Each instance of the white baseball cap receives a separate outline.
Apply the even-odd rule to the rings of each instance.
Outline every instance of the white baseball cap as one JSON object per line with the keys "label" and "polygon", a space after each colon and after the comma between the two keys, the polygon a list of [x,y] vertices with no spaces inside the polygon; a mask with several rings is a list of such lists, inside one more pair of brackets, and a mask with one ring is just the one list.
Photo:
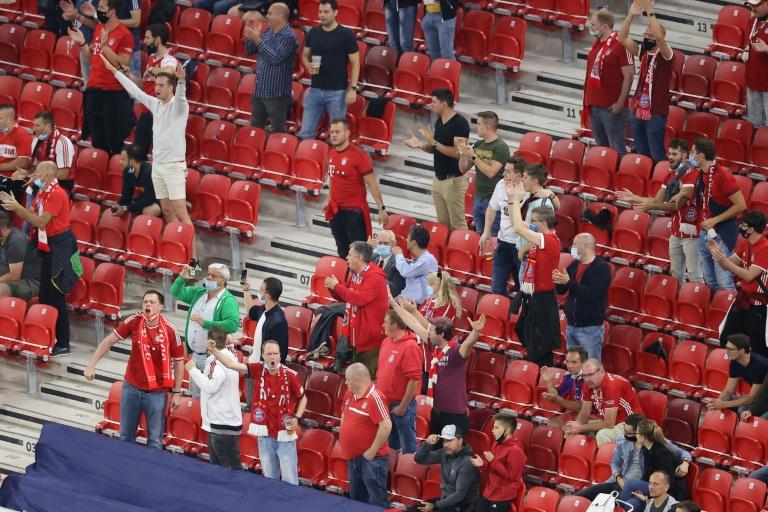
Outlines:
{"label": "white baseball cap", "polygon": [[758,6],[764,3],[768,0],[746,0],[744,3],[745,6]]}
{"label": "white baseball cap", "polygon": [[456,425],[450,424],[445,426],[444,426],[439,437],[445,440],[453,440],[463,435],[461,431],[457,429]]}

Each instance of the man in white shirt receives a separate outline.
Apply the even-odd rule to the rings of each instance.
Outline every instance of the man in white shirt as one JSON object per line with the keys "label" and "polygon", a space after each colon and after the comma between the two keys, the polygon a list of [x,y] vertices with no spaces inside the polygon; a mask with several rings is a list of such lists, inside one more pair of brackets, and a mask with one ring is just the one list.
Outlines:
{"label": "man in white shirt", "polygon": [[[239,439],[242,428],[242,418],[240,402],[239,373],[219,363],[213,355],[209,355],[206,361],[204,371],[200,371],[192,358],[184,365],[189,373],[189,380],[201,389],[200,402],[203,431],[208,432],[208,449],[211,463],[233,469],[241,469]],[[213,341],[221,356],[236,362],[237,358],[233,344],[227,344],[228,336],[222,329],[214,327],[208,333],[208,339]]]}
{"label": "man in white shirt", "polygon": [[392,247],[392,252],[395,256],[395,263],[397,271],[405,280],[405,286],[400,295],[412,301],[419,305],[433,293],[427,282],[428,275],[438,271],[438,264],[436,259],[428,250],[430,236],[429,231],[420,225],[413,225],[409,230],[407,241],[407,248],[412,256],[412,260],[406,260],[401,249],[397,246]]}
{"label": "man in white shirt", "polygon": [[[58,167],[57,176],[60,185],[71,194],[74,184],[74,175],[72,171],[75,150],[72,141],[55,127],[54,120],[52,113],[47,111],[41,111],[35,115],[32,128],[34,137],[31,148],[32,164],[30,171],[22,171],[24,178],[28,177],[39,163],[45,161],[54,161]],[[21,175],[13,175],[18,179]]]}
{"label": "man in white shirt", "polygon": [[[177,63],[175,75],[177,81],[174,93],[173,76],[163,71],[155,76],[155,97],[150,96],[142,90],[127,76],[121,72],[102,56],[106,66],[130,95],[150,110],[153,116],[153,136],[152,151],[153,167],[152,176],[156,197],[160,200],[166,222],[180,221],[187,224],[192,224],[186,205],[186,146],[185,133],[189,110],[189,106],[186,96],[186,75],[182,66]],[[195,251],[193,243],[193,256]]]}

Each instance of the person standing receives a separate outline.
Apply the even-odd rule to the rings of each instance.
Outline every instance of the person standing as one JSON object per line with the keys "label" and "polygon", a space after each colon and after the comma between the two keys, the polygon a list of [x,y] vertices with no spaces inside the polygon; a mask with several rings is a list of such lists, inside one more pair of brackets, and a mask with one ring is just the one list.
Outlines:
{"label": "person standing", "polygon": [[563,408],[567,411],[557,416],[550,418],[549,425],[562,429],[566,422],[575,419],[575,414],[580,411],[583,398],[584,382],[582,368],[588,357],[586,349],[582,346],[568,347],[565,357],[565,364],[567,371],[564,375],[559,386],[555,386],[552,368],[544,367],[540,368],[540,376],[547,390],[540,395],[544,399]]}
{"label": "person standing", "polygon": [[[736,409],[741,413],[749,408],[759,394],[768,373],[768,358],[753,351],[750,338],[743,334],[731,334],[727,339],[725,346],[726,355],[730,361],[729,366],[728,380],[717,398],[707,404],[708,410]],[[749,392],[740,396],[737,392],[742,380],[749,386]]]}
{"label": "person standing", "polygon": [[516,332],[526,348],[526,359],[542,366],[554,366],[552,351],[560,346],[559,319],[557,301],[554,290],[553,271],[558,267],[561,244],[554,229],[557,223],[553,208],[546,206],[540,206],[532,210],[531,222],[537,229],[536,233],[524,223],[521,211],[525,190],[523,184],[519,184],[513,189],[506,192],[513,200],[508,204],[513,226],[522,239],[530,243],[532,247],[528,254],[528,260],[521,284],[522,301],[521,312],[516,325]]}
{"label": "person standing", "polygon": [[[670,86],[673,70],[673,61],[674,53],[665,40],[666,30],[659,23],[653,11],[654,0],[634,0],[625,19],[618,36],[625,48],[640,60],[640,69],[635,93],[630,100],[631,124],[635,145],[635,152],[651,157],[655,164],[663,160],[665,156],[664,146],[666,123],[669,108]],[[635,42],[629,35],[631,24],[635,17],[641,15],[645,11],[650,21],[644,32],[642,45]]]}
{"label": "person standing", "polygon": [[16,110],[12,104],[0,104],[0,173],[4,176],[9,176],[14,173],[20,168],[25,169],[29,168],[31,163],[31,154],[32,138],[27,131],[17,124]]}
{"label": "person standing", "polygon": [[[242,417],[240,401],[239,378],[238,372],[230,369],[223,364],[218,364],[215,356],[209,355],[206,361],[204,372],[198,369],[194,360],[190,359],[185,365],[190,380],[201,390],[200,403],[203,430],[208,432],[207,443],[211,463],[237,470],[241,469],[239,438],[242,428]],[[227,344],[228,335],[222,330],[215,327],[208,332],[209,341],[213,341],[215,348],[219,350],[219,355],[236,363],[237,357],[233,344]]]}
{"label": "person standing", "polygon": [[[459,168],[463,174],[467,172],[474,166],[476,170],[475,185],[475,194],[473,204],[473,220],[477,233],[485,233],[485,223],[488,207],[496,186],[501,180],[503,176],[503,169],[510,156],[509,147],[498,135],[497,131],[499,120],[498,115],[491,111],[485,111],[477,114],[477,134],[480,138],[471,148],[465,144],[459,145]],[[500,226],[500,213],[496,211],[490,231],[491,236],[497,236]]]}
{"label": "person standing", "polygon": [[421,388],[421,379],[424,360],[416,335],[407,330],[407,326],[394,310],[389,310],[385,315],[383,326],[386,337],[382,342],[377,368],[377,387],[387,399],[393,427],[388,439],[389,446],[394,450],[404,453],[414,453],[417,449],[416,426],[416,402],[414,398]]}
{"label": "person standing", "polygon": [[244,29],[246,53],[259,55],[256,67],[256,84],[252,99],[252,109],[251,126],[265,129],[269,120],[271,133],[286,133],[286,120],[292,100],[292,75],[298,49],[298,41],[289,24],[290,16],[290,9],[285,3],[277,2],[269,6],[267,14],[268,30],[262,35],[257,27],[247,25]]}
{"label": "person standing", "polygon": [[373,164],[369,155],[358,146],[351,143],[349,125],[346,119],[344,117],[332,119],[330,129],[331,150],[328,159],[329,195],[323,209],[325,217],[330,223],[331,231],[337,246],[337,252],[340,258],[346,258],[351,242],[368,240],[372,234],[371,219],[366,190],[367,185],[377,205],[379,223],[383,226],[387,223],[388,217],[379,186],[373,171]]}
{"label": "person standing", "polygon": [[[187,286],[184,281],[190,278],[190,267],[185,265],[180,274],[172,284],[170,291],[174,298],[189,305],[186,321],[185,332],[186,348],[199,369],[203,371],[207,359],[206,344],[208,337],[208,330],[214,327],[218,327],[228,334],[236,332],[240,326],[239,306],[236,299],[226,287],[229,277],[229,269],[226,265],[215,263],[208,266],[207,274],[201,285]],[[190,383],[190,392],[192,396],[199,397],[201,391],[194,383]]]}
{"label": "person standing", "polygon": [[381,230],[378,234],[369,239],[369,244],[373,249],[374,257],[373,262],[381,268],[382,268],[386,276],[390,294],[395,297],[399,295],[405,286],[405,280],[398,271],[395,264],[395,258],[393,254],[393,249],[397,245],[395,233],[390,230]]}
{"label": "person standing", "polygon": [[[336,20],[338,9],[336,0],[319,0],[319,14],[320,26],[311,28],[306,37],[301,61],[311,75],[311,87],[303,96],[303,113],[300,132],[296,135],[303,139],[310,139],[315,137],[318,124],[324,112],[328,113],[329,119],[343,119],[346,114],[346,106],[356,102],[361,65],[359,51],[354,33],[349,29],[340,25]],[[348,75],[348,64],[351,64],[351,76]]]}
{"label": "person standing", "polygon": [[494,441],[492,449],[481,454],[475,454],[472,459],[473,466],[486,471],[488,477],[474,512],[508,512],[520,492],[524,491],[523,472],[527,458],[524,450],[524,446],[514,435],[517,428],[517,421],[514,416],[505,414],[495,414],[493,418],[493,424],[492,433],[494,437]]}
{"label": "person standing", "polygon": [[384,9],[388,38],[388,45],[396,50],[399,56],[406,52],[414,52],[414,36],[415,24],[417,20],[417,10],[418,0],[386,0],[384,3]]}
{"label": "person standing", "polygon": [[421,22],[431,61],[441,58],[455,60],[454,47],[454,41],[457,12],[461,5],[457,0],[424,0],[425,10],[424,16]]}
{"label": "person standing", "polygon": [[61,187],[71,194],[74,186],[74,172],[73,165],[75,150],[72,141],[60,132],[55,126],[52,112],[42,111],[35,115],[32,128],[34,138],[31,143],[32,171],[40,162],[47,161],[55,162],[58,168],[57,179]]}
{"label": "person standing", "polygon": [[78,29],[69,28],[70,39],[80,46],[81,60],[89,60],[91,68],[86,88],[85,116],[91,133],[93,147],[106,151],[111,155],[119,154],[126,138],[130,132],[135,121],[131,99],[111,73],[107,63],[113,68],[127,68],[133,54],[135,45],[134,37],[126,26],[120,22],[118,15],[121,5],[121,0],[99,0],[97,12],[98,23],[95,27],[91,44],[86,43],[83,33]]}
{"label": "person standing", "polygon": [[[578,434],[595,432],[598,446],[607,443],[616,441],[617,436],[624,433],[624,423],[627,417],[635,413],[643,413],[636,391],[624,377],[606,372],[598,359],[589,359],[584,363],[582,373],[590,393],[584,395],[580,409],[575,420],[566,424],[565,432],[569,434]],[[593,411],[598,419],[589,421]]]}
{"label": "person standing", "polygon": [[566,331],[566,346],[570,348],[580,346],[585,348],[590,358],[601,359],[602,347],[605,335],[605,317],[607,298],[611,280],[611,270],[609,264],[600,256],[595,253],[596,243],[594,236],[588,233],[580,233],[574,238],[570,252],[574,259],[564,271],[554,268],[552,276],[558,294],[568,293],[568,298],[564,308],[567,320]]}
{"label": "person standing", "polygon": [[246,374],[253,383],[253,399],[248,434],[258,438],[259,458],[261,462],[263,475],[268,478],[279,479],[293,485],[298,485],[298,461],[296,445],[298,423],[306,408],[307,398],[297,372],[280,363],[280,346],[274,340],[265,340],[261,345],[263,362],[240,363],[236,359],[225,356],[210,339],[207,343],[207,350],[222,364],[228,368]]}
{"label": "person standing", "polygon": [[[472,448],[464,442],[464,431],[456,425],[450,424],[441,429],[440,435],[431,434],[421,446],[414,456],[414,461],[419,464],[426,465],[440,464],[441,474],[441,495],[439,499],[427,501],[420,507],[413,506],[408,508],[406,512],[431,512],[435,510],[443,510],[453,512],[463,512],[472,510],[478,499],[479,491],[479,472],[472,462]],[[440,450],[436,446],[440,439],[443,443]]]}
{"label": "person standing", "polygon": [[141,414],[145,414],[147,425],[147,446],[162,450],[165,427],[165,414],[168,392],[172,391],[171,412],[181,405],[181,388],[184,375],[184,350],[182,342],[177,336],[175,328],[162,314],[164,298],[160,291],[148,290],[143,295],[141,312],[130,316],[118,325],[116,329],[104,338],[96,349],[84,371],[84,375],[87,380],[95,379],[95,367],[117,341],[131,338],[131,350],[123,381],[120,403],[120,440],[134,443]]}
{"label": "person standing", "polygon": [[409,148],[418,149],[434,155],[434,176],[432,186],[432,196],[438,222],[447,226],[452,230],[467,229],[464,203],[468,185],[467,177],[459,169],[458,143],[469,137],[469,124],[465,118],[455,112],[454,96],[449,89],[439,88],[432,91],[432,111],[437,117],[435,124],[434,133],[425,127],[419,131],[427,142],[423,142],[413,135],[404,142]]}
{"label": "person standing", "polygon": [[39,163],[31,177],[38,191],[29,209],[18,203],[14,197],[6,192],[0,192],[0,201],[5,209],[17,215],[33,227],[29,237],[35,241],[37,249],[42,256],[39,289],[40,303],[54,307],[58,313],[56,324],[56,344],[52,351],[52,357],[69,354],[70,328],[66,297],[83,271],[80,262],[76,239],[70,227],[70,201],[67,193],[57,182],[58,167],[55,162],[46,161]]}
{"label": "person standing", "polygon": [[388,467],[387,457],[388,449],[387,440],[392,430],[392,423],[387,405],[387,399],[372,382],[368,369],[361,363],[352,363],[345,371],[346,385],[348,389],[343,399],[339,441],[343,458],[348,461],[349,486],[351,499],[382,507],[388,507],[387,477]]}
{"label": "person standing", "polygon": [[[131,73],[127,74],[148,96],[156,97],[155,82],[160,73],[174,74],[179,63],[167,45],[168,37],[168,29],[165,24],[155,24],[148,26],[144,34],[143,49],[148,55],[147,63],[141,78]],[[153,140],[153,114],[145,105],[141,104],[140,109],[141,113],[136,125],[134,144],[138,147],[143,159],[147,158],[148,152]]]}
{"label": "person standing", "polygon": [[279,300],[283,290],[282,282],[278,279],[273,277],[269,277],[264,279],[255,294],[257,300],[254,302],[254,293],[250,291],[250,285],[247,281],[240,284],[243,292],[245,305],[250,320],[257,322],[254,332],[254,339],[249,362],[258,362],[262,353],[261,346],[264,341],[269,340],[275,341],[280,348],[281,361],[287,361],[288,351],[288,326],[284,311],[280,305]]}
{"label": "person standing", "polygon": [[709,239],[718,245],[728,258],[732,255],[735,248],[739,233],[738,215],[746,209],[746,200],[738,184],[730,171],[715,161],[715,146],[713,140],[703,137],[697,137],[690,149],[689,164],[700,171],[696,187],[697,199],[700,212],[700,236],[698,241],[699,259],[704,281],[714,293],[718,290],[734,290],[732,273],[716,263],[709,247]]}
{"label": "person standing", "polygon": [[762,235],[767,223],[766,217],[761,211],[753,210],[745,213],[739,226],[739,232],[742,239],[737,244],[735,253],[729,257],[722,249],[712,243],[712,257],[720,267],[736,276],[740,283],[735,302],[730,305],[729,310],[720,328],[720,342],[723,347],[732,333],[745,333],[751,341],[753,349],[759,354],[768,357],[767,336],[768,324],[766,310],[768,302],[768,240]]}
{"label": "person standing", "polygon": [[[187,210],[186,197],[186,144],[185,133],[189,110],[189,104],[186,97],[186,74],[182,66],[177,62],[175,73],[176,83],[174,91],[174,76],[163,72],[155,77],[155,97],[147,94],[102,56],[105,67],[114,74],[119,82],[131,96],[148,108],[152,116],[152,166],[152,177],[156,196],[160,200],[164,218],[168,222],[179,221],[192,226],[192,221]],[[196,254],[194,240],[192,246],[192,257]]]}
{"label": "person standing", "polygon": [[654,197],[640,197],[626,189],[617,192],[618,199],[631,203],[634,209],[645,211],[663,211],[672,213],[671,235],[669,241],[670,273],[682,284],[686,281],[702,282],[699,260],[699,225],[700,209],[698,203],[700,199],[696,189],[699,171],[688,163],[688,143],[681,139],[675,139],[670,142],[667,152],[667,159],[670,165],[670,171],[665,182]]}
{"label": "person standing", "polygon": [[401,276],[405,278],[405,286],[401,293],[403,297],[420,305],[432,295],[428,281],[428,276],[439,271],[437,259],[428,251],[430,235],[427,229],[418,224],[410,227],[406,241],[408,250],[413,258],[409,261],[405,259],[400,247],[396,246],[391,249],[395,256],[396,267]]}
{"label": "person standing", "polygon": [[608,146],[614,149],[622,156],[626,153],[626,143],[625,132],[627,121],[627,99],[631,88],[634,70],[634,62],[632,54],[624,48],[618,35],[614,30],[615,18],[613,13],[603,7],[592,15],[589,22],[589,32],[596,39],[588,55],[584,92],[584,107],[589,112],[590,122],[596,143],[600,146]]}
{"label": "person standing", "polygon": [[382,322],[388,307],[388,286],[383,271],[376,265],[372,263],[373,251],[366,242],[358,241],[352,243],[346,259],[350,270],[346,284],[341,284],[335,276],[326,277],[325,285],[335,299],[346,303],[342,332],[347,338],[350,346],[354,351],[353,362],[361,362],[367,367],[370,375],[375,376],[381,342],[384,337],[382,330]]}
{"label": "person standing", "polygon": [[121,216],[127,213],[135,215],[148,215],[159,217],[163,214],[160,204],[155,195],[152,179],[152,163],[143,160],[145,153],[136,144],[127,144],[121,153],[121,162],[123,167],[122,190],[117,206],[113,208],[112,215]]}
{"label": "person standing", "polygon": [[749,30],[749,45],[743,56],[746,61],[746,74],[747,118],[756,129],[768,124],[768,0],[747,0],[745,4],[752,8],[753,16]]}

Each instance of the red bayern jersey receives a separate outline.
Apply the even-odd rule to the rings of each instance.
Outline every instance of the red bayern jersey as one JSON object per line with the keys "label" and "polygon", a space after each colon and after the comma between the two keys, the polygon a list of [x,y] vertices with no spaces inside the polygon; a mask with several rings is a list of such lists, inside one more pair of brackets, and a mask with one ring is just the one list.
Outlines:
{"label": "red bayern jersey", "polygon": [[[114,331],[120,339],[124,340],[130,337],[132,341],[132,347],[125,375],[125,381],[141,390],[150,389],[144,365],[141,359],[141,350],[137,341],[139,337],[139,332],[142,314],[134,314],[118,325]],[[183,360],[184,354],[184,346],[173,328],[168,329],[168,337],[163,336],[159,325],[153,328],[147,327],[151,358],[158,380],[163,374],[163,365],[159,345],[167,343],[167,351],[173,361]],[[164,384],[169,390],[173,385],[172,381]],[[171,377],[173,374],[173,368],[171,364]]]}
{"label": "red bayern jersey", "polygon": [[540,245],[531,244],[531,248],[528,254],[528,265],[524,277],[524,283],[533,283],[533,293],[549,291],[554,290],[554,283],[552,279],[552,272],[558,266],[559,262],[561,243],[555,232],[545,233],[547,234],[539,233],[541,240]]}
{"label": "red bayern jersey", "polygon": [[[32,137],[26,130],[16,125],[6,134],[0,133],[0,163],[8,163],[20,157],[31,157]],[[3,171],[3,173],[10,175],[14,171]]]}
{"label": "red bayern jersey", "polygon": [[279,368],[285,369],[288,388],[281,405],[281,390],[285,385],[280,370],[274,374],[267,371],[263,362],[247,363],[249,376],[253,381],[253,400],[252,413],[257,414],[265,414],[269,437],[277,438],[278,432],[284,429],[284,415],[294,416],[298,401],[305,393],[303,386],[296,371],[284,365]]}
{"label": "red bayern jersey", "polygon": [[[91,69],[87,86],[89,88],[116,91],[124,90],[122,86],[117,80],[112,72],[108,70],[99,55],[101,52],[101,35],[103,31],[107,30],[105,24],[98,24],[94,30],[91,47],[92,56],[91,59]],[[115,53],[119,56],[132,55],[135,45],[133,37],[129,29],[122,24],[119,24],[107,33],[107,46]]]}
{"label": "red bayern jersey", "polygon": [[[351,460],[363,454],[373,443],[380,423],[390,418],[387,399],[377,390],[376,385],[372,384],[357,398],[351,391],[347,391],[343,401],[342,414],[339,439],[342,456],[347,460]],[[386,456],[388,452],[388,445],[386,441],[379,449],[376,456]]]}
{"label": "red bayern jersey", "polygon": [[373,172],[373,165],[370,156],[359,147],[350,143],[344,150],[340,151],[334,148],[329,152],[328,167],[328,172],[330,179],[330,201],[334,203],[340,208],[360,208],[360,203],[366,201],[366,189],[363,177]]}
{"label": "red bayern jersey", "polygon": [[[618,38],[610,38],[604,42],[597,39],[589,52],[587,65],[584,102],[586,106],[595,106],[605,108],[611,107],[618,99],[621,89],[623,80],[622,67],[633,65],[634,59],[631,53],[626,49]],[[590,75],[594,72],[600,75],[599,87],[594,85],[594,81],[589,81]],[[601,67],[596,60],[603,49],[604,59]]]}
{"label": "red bayern jersey", "polygon": [[635,390],[629,382],[621,376],[606,372],[601,385],[597,388],[591,389],[589,396],[586,400],[592,403],[592,409],[600,419],[604,419],[606,409],[617,408],[616,424],[623,423],[630,414],[643,412]]}

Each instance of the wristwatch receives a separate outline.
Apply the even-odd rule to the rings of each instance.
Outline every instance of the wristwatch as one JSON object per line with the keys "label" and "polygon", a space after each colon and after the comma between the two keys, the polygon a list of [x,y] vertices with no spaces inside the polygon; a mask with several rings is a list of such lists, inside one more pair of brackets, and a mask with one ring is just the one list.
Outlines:
{"label": "wristwatch", "polygon": [[175,394],[181,394],[182,390],[180,390],[172,389],[172,393]]}
{"label": "wristwatch", "polygon": [[475,156],[477,155],[473,155],[471,158],[471,161],[474,162],[475,162],[477,157]]}

